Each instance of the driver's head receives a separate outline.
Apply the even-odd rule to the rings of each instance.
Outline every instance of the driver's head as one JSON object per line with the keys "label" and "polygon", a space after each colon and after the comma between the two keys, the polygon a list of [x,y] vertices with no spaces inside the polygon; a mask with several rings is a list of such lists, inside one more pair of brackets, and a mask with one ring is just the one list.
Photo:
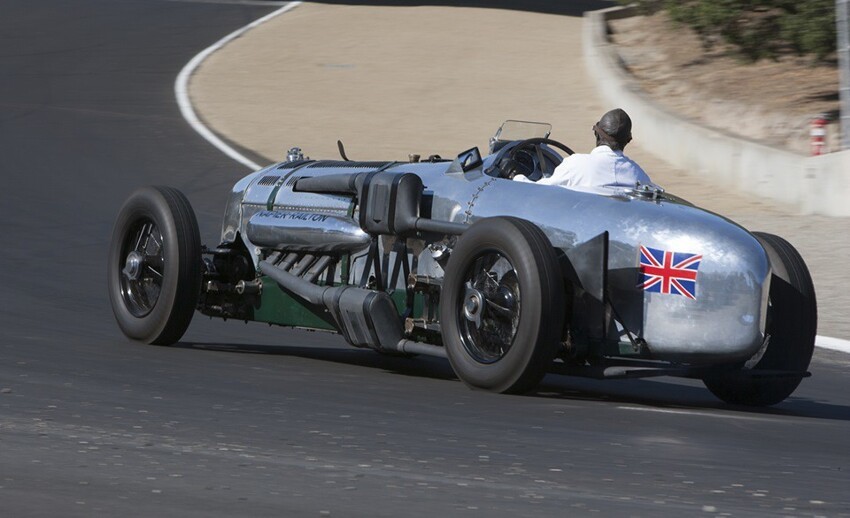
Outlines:
{"label": "driver's head", "polygon": [[614,150],[623,150],[627,144],[631,141],[631,129],[632,125],[631,120],[627,113],[623,110],[618,108],[607,112],[602,117],[593,127],[594,132],[597,140],[597,146],[602,145],[606,145],[610,147]]}

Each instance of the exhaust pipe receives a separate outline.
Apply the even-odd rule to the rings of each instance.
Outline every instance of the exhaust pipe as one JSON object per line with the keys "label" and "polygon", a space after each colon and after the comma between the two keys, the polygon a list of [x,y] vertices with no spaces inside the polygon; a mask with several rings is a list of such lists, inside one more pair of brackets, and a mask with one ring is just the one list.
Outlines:
{"label": "exhaust pipe", "polygon": [[446,353],[443,347],[411,341],[403,338],[403,328],[394,303],[387,293],[349,286],[320,286],[277,267],[267,261],[261,261],[258,266],[259,271],[274,280],[285,290],[316,306],[324,306],[331,314],[337,329],[351,345],[385,351],[446,357]]}

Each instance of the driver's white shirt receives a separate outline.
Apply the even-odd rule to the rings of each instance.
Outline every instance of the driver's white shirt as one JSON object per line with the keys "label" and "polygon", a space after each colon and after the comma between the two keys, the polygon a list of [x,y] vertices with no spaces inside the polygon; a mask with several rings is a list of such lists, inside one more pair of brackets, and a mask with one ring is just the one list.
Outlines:
{"label": "driver's white shirt", "polygon": [[[634,187],[636,183],[647,184],[652,183],[649,177],[638,164],[626,156],[620,151],[615,151],[606,145],[595,147],[589,154],[574,154],[567,157],[555,169],[551,177],[538,179],[535,183],[545,185],[556,185],[569,188],[578,187]],[[515,180],[532,182],[526,176],[516,175]]]}

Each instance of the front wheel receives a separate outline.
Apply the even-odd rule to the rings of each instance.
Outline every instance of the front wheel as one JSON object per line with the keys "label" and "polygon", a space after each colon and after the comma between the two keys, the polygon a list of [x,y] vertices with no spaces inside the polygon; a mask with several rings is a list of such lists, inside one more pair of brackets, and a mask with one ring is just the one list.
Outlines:
{"label": "front wheel", "polygon": [[198,226],[191,205],[181,192],[173,188],[156,186],[138,189],[130,196],[121,209],[113,230],[108,261],[108,288],[111,305],[118,325],[127,337],[150,344],[169,345],[178,341],[188,327],[197,304],[201,285],[201,248]]}
{"label": "front wheel", "polygon": [[563,280],[555,251],[545,234],[529,221],[508,217],[480,219],[460,237],[447,265],[441,294],[440,313],[442,335],[448,358],[455,372],[461,380],[472,387],[506,393],[520,393],[532,389],[542,378],[555,357],[565,318]]}
{"label": "front wheel", "polygon": [[[814,287],[810,274],[801,256],[793,246],[781,237],[765,233],[755,232],[756,236],[769,254],[774,272],[771,278],[768,310],[766,347],[744,365],[742,371],[734,371],[708,377],[703,380],[708,389],[716,396],[727,403],[757,406],[767,406],[779,403],[789,396],[799,385],[813,355],[817,324],[817,308]],[[800,373],[800,376],[772,378],[752,377],[760,370],[773,370]]]}

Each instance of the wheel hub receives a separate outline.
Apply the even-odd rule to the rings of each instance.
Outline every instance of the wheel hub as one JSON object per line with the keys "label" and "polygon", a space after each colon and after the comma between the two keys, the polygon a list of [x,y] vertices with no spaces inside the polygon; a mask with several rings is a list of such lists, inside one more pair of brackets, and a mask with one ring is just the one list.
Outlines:
{"label": "wheel hub", "polygon": [[136,251],[131,251],[126,258],[125,266],[122,272],[127,279],[131,281],[135,281],[139,280],[144,264],[144,256]]}
{"label": "wheel hub", "polygon": [[466,319],[475,324],[476,328],[481,328],[481,318],[485,301],[483,294],[475,288],[467,287],[464,298],[463,312]]}

